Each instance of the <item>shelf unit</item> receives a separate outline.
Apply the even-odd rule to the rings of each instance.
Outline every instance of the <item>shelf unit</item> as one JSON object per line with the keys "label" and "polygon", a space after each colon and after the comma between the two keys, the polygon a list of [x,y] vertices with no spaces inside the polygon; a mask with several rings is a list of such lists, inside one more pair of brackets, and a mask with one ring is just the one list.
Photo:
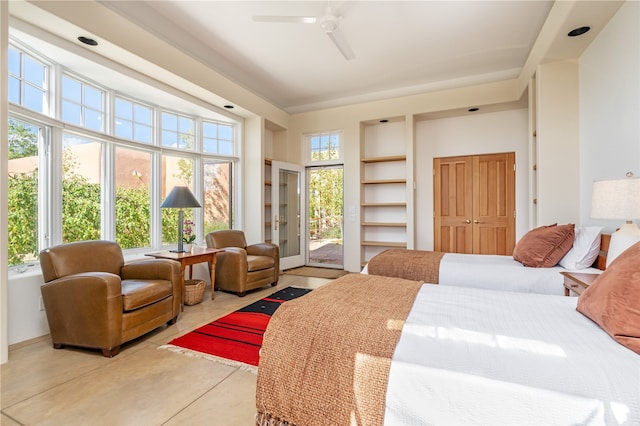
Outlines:
{"label": "shelf unit", "polygon": [[264,219],[265,217],[264,230],[265,242],[270,243],[272,242],[272,224],[271,219],[273,216],[273,212],[271,200],[272,195],[271,192],[272,183],[271,178],[271,168],[272,160],[266,157],[265,161],[264,174]]}
{"label": "shelf unit", "polygon": [[384,123],[376,121],[362,123],[361,156],[361,195],[360,199],[361,217],[361,263],[365,264],[374,255],[388,248],[407,248],[407,205],[406,201],[407,185],[406,173],[407,173],[404,136],[404,117]]}

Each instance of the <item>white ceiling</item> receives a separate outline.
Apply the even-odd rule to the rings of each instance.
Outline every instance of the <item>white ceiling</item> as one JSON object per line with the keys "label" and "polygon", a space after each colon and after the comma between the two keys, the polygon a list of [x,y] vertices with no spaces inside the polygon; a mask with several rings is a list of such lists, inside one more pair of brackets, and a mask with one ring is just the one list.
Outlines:
{"label": "white ceiling", "polygon": [[196,58],[227,77],[286,111],[292,113],[338,105],[417,93],[438,89],[516,78],[519,74],[553,5],[553,1],[352,1],[330,2],[336,13],[342,16],[339,22],[341,34],[354,52],[355,59],[346,60],[318,24],[256,22],[251,18],[255,15],[305,16],[323,16],[328,2],[314,1],[172,1],[100,1],[103,4]]}

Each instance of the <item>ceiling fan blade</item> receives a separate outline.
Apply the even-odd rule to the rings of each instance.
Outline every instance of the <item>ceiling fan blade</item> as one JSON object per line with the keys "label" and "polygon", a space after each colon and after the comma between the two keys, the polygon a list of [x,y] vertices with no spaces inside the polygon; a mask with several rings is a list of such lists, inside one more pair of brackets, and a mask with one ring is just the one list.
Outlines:
{"label": "ceiling fan blade", "polygon": [[289,23],[306,23],[313,24],[317,22],[317,17],[313,16],[253,16],[253,21],[258,22],[266,22]]}
{"label": "ceiling fan blade", "polygon": [[355,58],[354,54],[347,42],[340,31],[337,29],[326,33],[339,50],[343,56],[347,60],[351,60]]}

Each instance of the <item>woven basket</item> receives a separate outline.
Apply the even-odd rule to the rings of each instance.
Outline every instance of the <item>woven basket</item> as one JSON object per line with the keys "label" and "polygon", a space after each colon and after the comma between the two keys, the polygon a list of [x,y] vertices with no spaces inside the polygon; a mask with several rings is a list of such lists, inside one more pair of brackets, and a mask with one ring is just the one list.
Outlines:
{"label": "woven basket", "polygon": [[206,286],[206,282],[202,280],[185,280],[185,290],[184,301],[185,305],[194,305],[200,303],[202,300],[203,296]]}

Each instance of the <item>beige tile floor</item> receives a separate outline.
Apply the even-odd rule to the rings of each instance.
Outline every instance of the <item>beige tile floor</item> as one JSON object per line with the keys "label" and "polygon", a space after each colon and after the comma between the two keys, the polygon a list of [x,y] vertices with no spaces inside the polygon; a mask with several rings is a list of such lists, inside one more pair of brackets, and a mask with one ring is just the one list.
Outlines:
{"label": "beige tile floor", "polygon": [[113,358],[104,358],[99,351],[66,348],[58,350],[53,349],[48,336],[9,348],[9,361],[1,366],[0,384],[1,388],[1,425],[133,425],[140,426],[163,425],[254,425],[256,375],[235,367],[158,348],[176,337],[287,286],[315,288],[332,280],[288,275],[282,275],[277,287],[267,287],[250,293],[244,298],[217,291],[213,302],[210,298],[210,291],[206,290],[202,304],[187,306],[175,325],[161,328],[123,346],[120,354]]}

